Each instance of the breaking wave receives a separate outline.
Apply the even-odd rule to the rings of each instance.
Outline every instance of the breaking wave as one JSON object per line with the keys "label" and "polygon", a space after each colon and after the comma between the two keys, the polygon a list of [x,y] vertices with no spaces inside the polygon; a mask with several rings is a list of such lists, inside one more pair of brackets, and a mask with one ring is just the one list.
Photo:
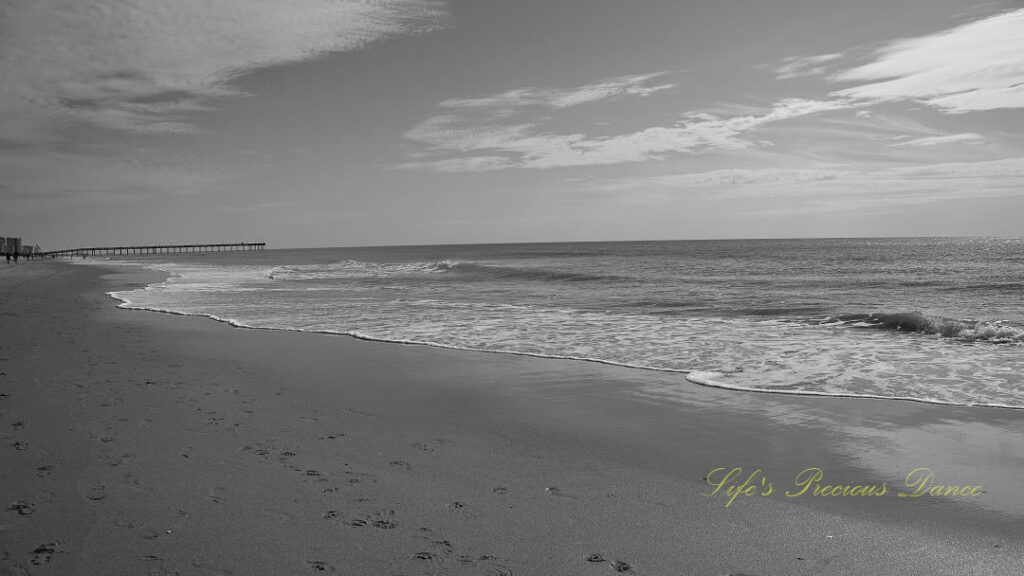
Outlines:
{"label": "breaking wave", "polygon": [[868,328],[926,334],[967,341],[986,341],[996,343],[1013,343],[1024,344],[1024,329],[998,320],[992,321],[965,319],[954,319],[940,316],[928,315],[918,311],[909,312],[877,313],[849,313],[831,317],[819,322],[823,324],[841,325],[857,328]]}

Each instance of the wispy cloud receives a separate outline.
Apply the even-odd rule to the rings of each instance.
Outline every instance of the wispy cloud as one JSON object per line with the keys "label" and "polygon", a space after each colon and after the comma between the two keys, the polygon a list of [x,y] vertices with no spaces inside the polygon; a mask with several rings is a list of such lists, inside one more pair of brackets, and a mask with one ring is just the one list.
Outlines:
{"label": "wispy cloud", "polygon": [[197,130],[189,121],[189,113],[206,109],[211,98],[239,95],[230,81],[253,69],[314,58],[333,51],[356,50],[382,38],[436,27],[444,21],[443,4],[433,0],[177,0],[173,2],[158,0],[33,0],[29,2],[5,2],[0,11],[0,131],[12,140],[43,141],[68,123],[81,123],[111,129],[150,133],[185,133]]}
{"label": "wispy cloud", "polygon": [[557,109],[567,108],[588,103],[628,96],[645,97],[660,91],[676,87],[671,83],[664,83],[651,86],[649,81],[666,76],[667,71],[647,74],[612,77],[593,83],[570,89],[546,88],[521,88],[479,98],[457,98],[444,101],[438,105],[443,108],[491,108],[500,111],[529,106],[539,106]]}
{"label": "wispy cloud", "polygon": [[783,60],[782,64],[775,69],[776,74],[776,78],[781,80],[809,76],[813,76],[825,74],[827,70],[826,64],[842,58],[844,54],[838,53],[832,53],[813,56],[804,56],[788,57]]}
{"label": "wispy cloud", "polygon": [[892,42],[880,50],[873,62],[835,74],[831,79],[842,82],[869,82],[836,91],[833,95],[872,103],[905,100],[919,101],[949,113],[959,113],[1006,108],[1024,108],[1024,8],[966,24],[935,34]]}
{"label": "wispy cloud", "polygon": [[909,147],[928,147],[948,144],[967,143],[978,143],[984,139],[981,135],[974,133],[962,133],[956,134],[937,136],[924,137],[907,140],[892,144],[892,146]]}
{"label": "wispy cloud", "polygon": [[735,168],[691,173],[662,175],[637,178],[626,178],[603,181],[596,184],[595,188],[608,191],[617,191],[641,188],[663,187],[684,189],[697,188],[713,189],[765,185],[790,185],[808,182],[834,180],[845,175],[844,171],[826,168],[792,169],[777,168],[747,169]]}
{"label": "wispy cloud", "polygon": [[584,134],[559,134],[543,131],[535,124],[497,124],[493,118],[482,126],[472,119],[457,115],[434,116],[405,134],[408,139],[427,145],[433,153],[481,154],[400,164],[400,168],[428,169],[439,172],[478,171],[517,167],[526,168],[547,168],[640,162],[660,158],[673,153],[700,153],[715,150],[739,150],[766,143],[753,138],[749,133],[762,125],[823,112],[847,108],[851,105],[843,100],[822,101],[791,98],[781,100],[759,114],[724,118],[710,113],[690,113],[673,126],[656,126],[633,132],[609,137],[590,137]]}

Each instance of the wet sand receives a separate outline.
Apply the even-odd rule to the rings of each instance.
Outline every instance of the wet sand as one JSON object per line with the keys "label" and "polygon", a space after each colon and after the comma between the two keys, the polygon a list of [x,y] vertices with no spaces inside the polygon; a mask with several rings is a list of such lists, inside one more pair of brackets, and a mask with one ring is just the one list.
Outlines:
{"label": "wet sand", "polygon": [[[687,382],[682,376],[587,363],[366,342],[339,336],[239,329],[207,319],[119,309],[104,292],[154,281],[155,274],[34,261],[0,269],[0,574],[416,574],[749,574],[1011,574],[1024,557],[1024,478],[1024,411],[869,400],[789,397],[711,389]],[[821,468],[821,485],[887,486],[882,496],[786,496],[801,470]],[[981,486],[975,496],[898,498],[908,473],[922,466],[934,471],[933,484]],[[709,485],[737,466],[737,485],[757,470],[750,496],[731,497]]]}

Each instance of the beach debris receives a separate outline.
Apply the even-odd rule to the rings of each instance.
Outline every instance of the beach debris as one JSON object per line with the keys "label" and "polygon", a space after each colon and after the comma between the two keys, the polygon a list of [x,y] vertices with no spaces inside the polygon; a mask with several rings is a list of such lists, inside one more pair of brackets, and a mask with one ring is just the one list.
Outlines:
{"label": "beach debris", "polygon": [[39,477],[44,477],[49,476],[52,472],[54,467],[51,465],[44,465],[37,467],[37,471],[36,475]]}
{"label": "beach debris", "polygon": [[431,560],[435,558],[435,556],[432,552],[422,551],[413,554],[413,558],[424,560]]}
{"label": "beach debris", "polygon": [[398,467],[407,470],[411,469],[410,464],[404,461],[400,460],[394,460],[389,462],[390,465]]}
{"label": "beach debris", "polygon": [[599,563],[607,561],[601,554],[596,553],[590,555],[586,557],[586,561],[594,563]]}
{"label": "beach debris", "polygon": [[549,486],[545,488],[545,492],[549,494],[550,495],[557,495],[560,493],[560,489],[558,487],[554,486]]}
{"label": "beach debris", "polygon": [[610,569],[617,572],[625,572],[631,570],[631,566],[627,563],[622,561],[615,560],[610,563],[609,566]]}
{"label": "beach debris", "polygon": [[17,512],[20,515],[25,516],[33,514],[35,510],[35,503],[30,501],[19,500],[8,506],[8,510]]}
{"label": "beach debris", "polygon": [[26,423],[22,421],[18,421],[13,423],[12,422],[11,427],[15,430],[19,430],[24,428],[25,424]]}
{"label": "beach debris", "polygon": [[106,498],[106,489],[104,485],[94,485],[89,488],[86,497],[91,500],[97,501]]}
{"label": "beach debris", "polygon": [[502,486],[497,486],[492,489],[492,493],[499,494],[507,494],[509,490],[506,487]]}
{"label": "beach debris", "polygon": [[459,501],[453,501],[447,504],[447,508],[451,511],[457,511],[465,508],[465,504]]}

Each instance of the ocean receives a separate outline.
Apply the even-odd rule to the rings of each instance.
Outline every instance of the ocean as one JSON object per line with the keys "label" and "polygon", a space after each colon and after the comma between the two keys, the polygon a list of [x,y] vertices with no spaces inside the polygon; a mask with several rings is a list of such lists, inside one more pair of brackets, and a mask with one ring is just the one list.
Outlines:
{"label": "ocean", "polygon": [[563,243],[292,249],[237,253],[165,254],[117,259],[170,273],[168,280],[142,289],[112,293],[122,307],[206,316],[244,327],[344,334],[363,339],[479,351],[573,359],[677,373],[681,384],[773,393],[901,399],[955,405],[979,405],[1024,408],[1024,240],[975,238],[885,238]]}

